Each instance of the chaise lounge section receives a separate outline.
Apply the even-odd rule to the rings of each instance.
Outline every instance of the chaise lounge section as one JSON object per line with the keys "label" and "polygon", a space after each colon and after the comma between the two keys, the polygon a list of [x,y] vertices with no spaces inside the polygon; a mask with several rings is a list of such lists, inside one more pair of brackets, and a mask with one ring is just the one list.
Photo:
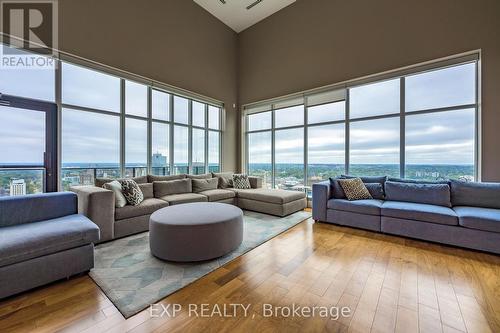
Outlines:
{"label": "chaise lounge section", "polygon": [[313,220],[319,221],[430,241],[500,254],[500,183],[478,183],[453,180],[437,182],[416,181],[383,177],[360,177],[365,184],[381,183],[384,196],[372,199],[348,201],[339,190],[340,188],[335,179],[313,185]]}
{"label": "chaise lounge section", "polygon": [[151,175],[134,178],[144,195],[144,201],[136,206],[127,205],[123,207],[115,207],[115,195],[113,191],[102,188],[103,185],[112,181],[112,179],[96,179],[95,186],[74,186],[70,189],[78,195],[79,211],[90,218],[101,230],[101,242],[149,230],[149,218],[151,214],[161,208],[173,205],[195,202],[217,202],[235,205],[243,209],[255,211],[278,216],[285,216],[301,210],[307,207],[306,196],[304,192],[269,189],[264,189],[262,179],[258,177],[248,177],[251,189],[236,189],[231,186],[232,172],[198,175],[182,175],[160,176]]}

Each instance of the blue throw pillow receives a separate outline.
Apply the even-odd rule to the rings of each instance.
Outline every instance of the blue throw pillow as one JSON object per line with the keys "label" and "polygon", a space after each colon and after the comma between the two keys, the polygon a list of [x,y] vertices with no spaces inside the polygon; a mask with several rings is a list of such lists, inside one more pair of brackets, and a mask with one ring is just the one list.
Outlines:
{"label": "blue throw pillow", "polygon": [[335,199],[346,199],[345,193],[343,189],[338,181],[339,178],[329,178],[330,182],[330,186],[332,194],[331,197]]}
{"label": "blue throw pillow", "polygon": [[384,200],[385,195],[384,194],[384,190],[382,184],[378,183],[365,183],[365,185],[373,199]]}
{"label": "blue throw pillow", "polygon": [[447,207],[451,207],[451,201],[450,186],[447,184],[425,184],[407,183],[386,181],[385,186],[385,198],[389,201],[398,201],[418,203],[435,205]]}

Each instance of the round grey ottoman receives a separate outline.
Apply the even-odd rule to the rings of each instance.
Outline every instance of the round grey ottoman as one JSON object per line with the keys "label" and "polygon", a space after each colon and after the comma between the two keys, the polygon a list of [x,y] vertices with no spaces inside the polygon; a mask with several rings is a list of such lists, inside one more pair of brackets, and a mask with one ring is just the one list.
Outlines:
{"label": "round grey ottoman", "polygon": [[149,229],[150,250],[153,255],[161,259],[180,262],[201,261],[219,257],[235,249],[241,244],[243,237],[243,211],[236,206],[220,203],[199,202],[176,205],[163,208],[153,213],[150,218]]}

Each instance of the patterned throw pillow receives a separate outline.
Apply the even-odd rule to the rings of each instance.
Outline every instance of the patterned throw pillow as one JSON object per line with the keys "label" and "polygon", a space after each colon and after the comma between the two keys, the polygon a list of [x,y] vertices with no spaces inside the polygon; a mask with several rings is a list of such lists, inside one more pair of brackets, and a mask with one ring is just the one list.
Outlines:
{"label": "patterned throw pillow", "polygon": [[353,178],[351,179],[340,179],[338,180],[341,186],[344,191],[345,195],[349,201],[356,200],[369,199],[373,199],[369,192],[362,180],[359,178]]}
{"label": "patterned throw pillow", "polygon": [[135,206],[139,205],[144,199],[144,196],[141,190],[138,185],[134,180],[130,179],[121,179],[123,180],[119,180],[119,181],[122,186],[122,192],[126,199],[129,204]]}
{"label": "patterned throw pillow", "polygon": [[234,174],[233,177],[233,185],[235,189],[250,189],[251,187],[248,177],[246,174]]}

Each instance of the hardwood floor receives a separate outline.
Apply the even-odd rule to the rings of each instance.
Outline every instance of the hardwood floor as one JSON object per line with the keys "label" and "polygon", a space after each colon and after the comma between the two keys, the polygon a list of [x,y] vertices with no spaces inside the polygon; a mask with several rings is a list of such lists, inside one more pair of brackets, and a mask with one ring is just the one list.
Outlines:
{"label": "hardwood floor", "polygon": [[[0,302],[0,332],[218,332],[331,332],[500,332],[500,257],[492,255],[319,223],[309,220],[304,222],[161,301],[162,305],[181,304],[184,309],[174,317],[152,317],[148,309],[126,320],[122,316],[93,281],[87,275],[73,278]],[[265,303],[277,306],[290,306],[294,303],[301,306],[349,307],[353,314],[334,320],[319,316],[308,318],[266,318],[262,307]],[[192,303],[200,306],[206,302],[209,306],[239,303],[251,304],[249,315],[230,318],[201,318],[189,315],[188,305]]]}

